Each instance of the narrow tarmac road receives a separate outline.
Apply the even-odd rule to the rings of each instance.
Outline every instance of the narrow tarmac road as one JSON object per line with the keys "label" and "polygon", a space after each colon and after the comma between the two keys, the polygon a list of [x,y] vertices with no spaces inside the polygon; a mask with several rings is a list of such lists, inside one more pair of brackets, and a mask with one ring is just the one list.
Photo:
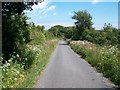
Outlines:
{"label": "narrow tarmac road", "polygon": [[53,53],[51,58],[45,69],[36,83],[34,87],[37,88],[110,88],[114,86],[110,81],[105,78],[99,73],[89,64],[84,60],[77,55],[65,42],[66,41],[61,40],[59,43],[57,47]]}

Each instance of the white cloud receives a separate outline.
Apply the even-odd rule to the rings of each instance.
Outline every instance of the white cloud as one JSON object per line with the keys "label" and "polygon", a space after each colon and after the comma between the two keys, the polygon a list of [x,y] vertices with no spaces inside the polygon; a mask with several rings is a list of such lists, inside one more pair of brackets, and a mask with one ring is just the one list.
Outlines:
{"label": "white cloud", "polygon": [[99,2],[101,0],[93,0],[92,3],[93,4],[95,4]]}
{"label": "white cloud", "polygon": [[56,15],[58,13],[54,12],[53,15]]}
{"label": "white cloud", "polygon": [[56,23],[51,23],[50,26],[60,25],[68,27],[66,26],[74,26],[74,23],[64,22],[60,22]]}
{"label": "white cloud", "polygon": [[42,14],[44,15],[45,14],[50,11],[54,10],[56,8],[57,7],[53,5],[51,6],[50,6],[44,10]]}
{"label": "white cloud", "polygon": [[32,7],[34,11],[39,9],[43,9],[47,7],[48,3],[49,2],[45,1],[41,3],[38,3],[38,5],[33,5]]}
{"label": "white cloud", "polygon": [[[103,29],[104,25],[104,23],[94,23],[94,25],[92,25],[94,29],[95,28],[96,30],[100,30]],[[111,21],[112,24],[111,25],[116,28],[118,28],[118,24],[115,22],[112,23]]]}
{"label": "white cloud", "polygon": [[[44,0],[44,2],[40,3],[36,4],[38,5],[33,5],[32,8],[34,10],[31,11],[27,10],[23,11],[27,14],[25,15],[28,15],[28,17],[32,18],[36,18],[35,17],[40,19],[41,18],[48,17],[49,15],[49,13],[48,12],[53,10],[57,7],[53,5],[50,5],[50,1],[49,3],[48,0]],[[55,14],[54,13],[54,15],[55,15]]]}
{"label": "white cloud", "polygon": [[53,26],[57,25],[61,25],[66,27],[69,26],[74,26],[74,22],[68,22],[70,21],[64,22],[63,21],[61,22],[52,21],[50,22],[51,21],[47,22],[36,23],[36,25],[44,25],[45,26],[45,30],[46,28],[47,30]]}
{"label": "white cloud", "polygon": [[116,2],[120,0],[92,0],[92,4],[96,4],[100,2]]}
{"label": "white cloud", "polygon": [[92,4],[96,4],[99,0],[93,0],[92,3]]}

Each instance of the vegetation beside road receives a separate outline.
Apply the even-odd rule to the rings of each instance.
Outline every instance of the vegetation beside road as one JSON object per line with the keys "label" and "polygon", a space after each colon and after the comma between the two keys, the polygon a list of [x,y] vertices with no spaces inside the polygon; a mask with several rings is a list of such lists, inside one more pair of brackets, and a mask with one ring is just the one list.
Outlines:
{"label": "vegetation beside road", "polygon": [[42,43],[42,46],[41,44],[39,45],[28,45],[28,47],[26,53],[24,53],[26,57],[25,60],[26,61],[22,63],[14,62],[13,61],[13,60],[17,61],[16,57],[17,59],[19,56],[19,55],[11,57],[6,64],[3,65],[2,80],[3,83],[2,84],[3,88],[25,88],[23,87],[30,88],[34,86],[32,85],[34,85],[37,78],[40,74],[42,70],[43,70],[49,59],[57,43],[57,40],[55,39],[53,40],[49,40],[45,42]]}
{"label": "vegetation beside road", "polygon": [[86,10],[75,12],[74,16],[71,18],[76,20],[75,25],[76,26],[66,27],[59,25],[57,25],[52,27],[47,31],[44,26],[35,25],[34,23],[27,23],[28,17],[25,15],[24,10],[32,10],[32,6],[38,3],[28,2],[3,2],[2,5],[2,23],[3,27],[2,34],[2,50],[2,55],[0,59],[2,60],[2,65],[0,68],[2,68],[2,88],[31,88],[34,84],[36,80],[40,73],[47,63],[49,58],[57,43],[59,37],[60,38],[69,39],[68,42],[74,51],[81,55],[84,58],[90,63],[103,73],[106,77],[110,78],[114,83],[120,86],[120,30],[114,27],[109,23],[107,25],[105,22],[103,29],[101,30],[96,30],[92,27],[93,23],[92,20],[92,16]]}
{"label": "vegetation beside road", "polygon": [[116,46],[108,45],[110,46],[102,46],[96,45],[87,41],[73,41],[69,43],[71,44],[70,45],[73,50],[83,58],[89,62],[92,66],[96,67],[99,71],[100,73],[101,71],[104,75],[104,76],[108,78],[115,83],[115,84],[120,86],[120,58],[119,54],[120,56],[120,52]]}
{"label": "vegetation beside road", "polygon": [[72,27],[68,27],[56,26],[52,27],[49,31],[54,34],[53,32],[55,32],[55,35],[59,36],[63,36],[68,40],[66,40],[73,50],[83,57],[84,58],[91,64],[94,66],[107,77],[117,85],[119,85],[120,87],[120,30],[114,27],[109,23],[107,25],[105,22],[103,29],[99,30],[94,30],[96,29],[92,27],[93,23],[92,20],[92,16],[85,10],[81,11],[75,12],[72,18],[76,20],[75,24],[76,25]]}
{"label": "vegetation beside road", "polygon": [[[35,26],[30,25],[29,27],[34,27],[34,29],[32,28],[30,28],[34,30],[31,30],[30,38],[34,39],[33,40],[27,44],[25,49],[26,50],[22,51],[21,55],[17,54],[17,52],[14,52],[14,55],[7,61],[6,62],[2,67],[3,72],[2,73],[2,84],[3,88],[24,88],[24,87],[28,88],[33,87],[34,84],[37,78],[40,74],[40,73],[43,69],[47,63],[50,57],[50,56],[54,49],[57,43],[57,38],[52,38],[53,37],[49,35],[49,38],[46,36],[45,35],[49,34],[45,31],[43,30],[42,32],[40,28],[42,26],[39,26],[39,28]],[[50,40],[51,37],[52,39]]]}
{"label": "vegetation beside road", "polygon": [[35,25],[34,23],[27,23],[28,17],[25,15],[24,10],[31,10],[33,5],[38,3],[30,2],[5,2],[3,3],[2,4],[2,16],[3,31],[2,39],[3,41],[2,46],[3,50],[1,58],[2,62],[2,66],[0,68],[2,68],[2,88],[29,88],[33,87],[35,83],[43,68],[44,68],[48,61],[57,43],[58,39],[55,37],[53,37],[53,35],[47,31],[46,31],[44,26]]}
{"label": "vegetation beside road", "polygon": [[[72,49],[80,55],[91,64],[94,66],[107,77],[117,85],[120,86],[120,30],[116,28],[114,28],[110,23],[106,24],[105,22],[103,29],[101,30],[96,30],[93,28],[92,27],[92,16],[86,11],[77,11],[73,17],[73,19],[77,20],[77,22],[75,22],[76,26],[75,30],[72,32],[74,33],[70,40],[68,41]],[[81,29],[81,26],[85,26],[83,27]]]}

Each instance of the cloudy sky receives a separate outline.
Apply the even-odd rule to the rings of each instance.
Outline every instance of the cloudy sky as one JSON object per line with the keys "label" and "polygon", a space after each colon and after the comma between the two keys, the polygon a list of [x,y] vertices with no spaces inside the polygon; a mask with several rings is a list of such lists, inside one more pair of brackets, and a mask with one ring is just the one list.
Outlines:
{"label": "cloudy sky", "polygon": [[73,26],[74,25],[74,21],[71,17],[74,15],[74,11],[86,10],[91,14],[93,18],[92,20],[94,24],[93,26],[97,29],[101,29],[103,27],[104,23],[111,23],[114,27],[118,27],[118,0],[110,0],[107,2],[109,0],[107,0],[103,2],[102,0],[87,0],[83,2],[79,0],[74,0],[74,3],[73,0],[66,0],[66,2],[61,0],[56,0],[56,2],[52,0],[48,2],[47,0],[44,0],[44,2],[37,4],[39,5],[35,5],[31,8],[33,8],[33,11],[26,11],[26,15],[31,19],[27,20],[30,22],[34,22],[37,25],[44,25],[46,29],[48,29],[52,26],[57,25],[69,26]]}

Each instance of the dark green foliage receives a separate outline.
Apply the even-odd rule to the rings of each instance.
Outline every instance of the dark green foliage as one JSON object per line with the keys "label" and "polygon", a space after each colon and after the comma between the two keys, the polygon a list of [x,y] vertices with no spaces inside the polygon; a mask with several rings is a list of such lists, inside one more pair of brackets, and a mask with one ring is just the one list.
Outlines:
{"label": "dark green foliage", "polygon": [[23,14],[23,10],[32,10],[31,6],[32,7],[34,4],[38,4],[35,2],[2,2],[2,14],[5,18],[6,17],[13,15],[19,15]]}
{"label": "dark green foliage", "polygon": [[85,30],[82,34],[82,36],[81,36],[83,40],[87,40],[94,43],[101,45],[117,45],[117,43],[119,48],[119,46],[120,38],[119,40],[120,34],[120,30],[117,29],[112,27],[109,23],[108,26],[106,23],[103,29],[104,30]]}
{"label": "dark green foliage", "polygon": [[110,45],[115,45],[117,44],[120,49],[120,30],[117,29],[113,27],[112,26],[110,23],[106,24],[106,22],[103,28],[103,30],[96,30],[92,28],[92,23],[93,25],[92,20],[92,18],[90,14],[85,10],[86,11],[81,11],[75,12],[75,15],[71,18],[77,20],[75,23],[76,26],[74,30],[73,29],[72,39],[75,40],[87,40],[96,44],[103,45],[108,45],[112,44]]}
{"label": "dark green foliage", "polygon": [[[2,43],[3,63],[2,68],[3,76],[1,77],[3,82],[2,87],[5,88],[14,88],[22,86],[31,87],[34,83],[36,79],[36,77],[38,77],[43,68],[47,63],[47,61],[50,56],[50,55],[55,47],[55,45],[57,41],[53,40],[52,35],[50,32],[46,31],[45,30],[44,26],[37,26],[33,23],[28,24],[27,21],[28,18],[27,17],[23,12],[23,10],[32,10],[31,6],[35,3],[15,2],[6,2],[2,4],[2,23],[3,27],[2,28]],[[52,40],[47,40],[50,39]]]}
{"label": "dark green foliage", "polygon": [[120,30],[117,29],[113,27],[112,26],[109,22],[108,26],[106,23],[103,28],[105,29],[103,29],[106,34],[106,43],[109,44],[115,45],[119,43],[120,43],[119,40],[120,34]]}
{"label": "dark green foliage", "polygon": [[43,26],[38,26],[40,25],[36,26],[36,29],[43,33],[45,29],[45,27]]}
{"label": "dark green foliage", "polygon": [[4,59],[3,62],[5,62],[4,60],[5,60],[9,59],[13,53],[14,52],[18,52],[18,54],[21,50],[21,48],[23,48],[27,42],[28,43],[30,41],[29,34],[29,32],[27,28],[28,25],[26,21],[27,19],[28,18],[24,15],[23,10],[32,10],[31,6],[35,4],[34,3],[26,2],[3,2],[2,5],[2,42],[3,40],[2,45],[3,43],[2,47],[3,55]]}
{"label": "dark green foliage", "polygon": [[22,63],[26,64],[24,66],[25,71],[26,70],[30,68],[34,61],[36,56],[36,52],[34,52],[30,50],[26,50],[23,54],[24,55],[22,56],[27,58],[24,58],[24,62]]}
{"label": "dark green foliage", "polygon": [[106,39],[104,34],[106,34],[102,31],[94,30],[85,30],[82,34],[81,38],[82,36],[82,40],[87,40],[94,43],[98,44],[102,44],[106,42],[105,41]]}
{"label": "dark green foliage", "polygon": [[66,27],[65,26],[64,37],[68,39],[72,38],[73,34],[74,27]]}
{"label": "dark green foliage", "polygon": [[52,36],[58,37],[62,37],[63,39],[63,37],[68,39],[72,38],[73,34],[74,27],[65,27],[58,25],[51,27],[48,31],[52,34],[54,35]]}
{"label": "dark green foliage", "polygon": [[48,31],[52,33],[53,35],[57,37],[61,37],[64,36],[64,32],[65,28],[63,26],[57,25],[52,27],[48,30]]}
{"label": "dark green foliage", "polygon": [[89,29],[93,28],[92,27],[92,17],[86,10],[83,11],[79,11],[74,13],[76,14],[71,18],[77,20],[75,23],[76,27],[75,31],[74,29],[74,34],[73,39],[77,40],[81,39],[81,36],[84,30]]}

